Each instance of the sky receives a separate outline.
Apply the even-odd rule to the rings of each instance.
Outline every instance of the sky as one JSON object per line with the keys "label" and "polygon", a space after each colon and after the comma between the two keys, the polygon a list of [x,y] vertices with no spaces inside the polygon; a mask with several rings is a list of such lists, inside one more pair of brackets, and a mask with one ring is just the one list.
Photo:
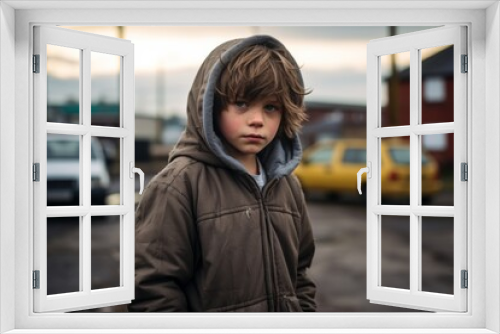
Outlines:
{"label": "sky", "polygon": [[[184,116],[188,93],[198,68],[210,51],[220,44],[230,39],[246,37],[256,34],[266,34],[276,37],[288,48],[301,68],[306,87],[312,89],[312,93],[306,96],[306,101],[317,101],[359,105],[365,105],[366,47],[370,40],[389,36],[389,27],[375,27],[301,26],[281,27],[229,26],[225,27],[203,26],[172,26],[152,27],[132,26],[123,28],[122,38],[130,40],[134,45],[136,100],[136,114],[165,118],[174,115]],[[52,56],[53,67],[47,68],[53,77],[52,90],[49,96],[55,104],[63,103],[71,96],[78,98],[77,71],[74,66],[78,63],[78,53],[73,50],[60,50],[48,51],[48,56]],[[115,56],[98,54],[92,57],[92,102],[103,101],[110,103],[118,100],[119,90],[116,85],[118,81],[119,65]],[[63,27],[108,36],[119,37],[118,27],[88,27]],[[432,28],[433,27],[397,27],[397,34]],[[398,60],[398,67],[403,68],[409,64],[409,55],[402,55]],[[388,69],[388,64],[381,63]]]}

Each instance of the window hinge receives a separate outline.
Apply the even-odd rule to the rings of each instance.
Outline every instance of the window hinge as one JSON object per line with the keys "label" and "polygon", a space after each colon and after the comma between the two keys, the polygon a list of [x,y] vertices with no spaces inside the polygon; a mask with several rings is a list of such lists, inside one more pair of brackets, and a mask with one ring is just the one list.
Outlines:
{"label": "window hinge", "polygon": [[33,166],[33,181],[39,182],[40,172],[40,164],[38,163],[34,163]]}
{"label": "window hinge", "polygon": [[40,271],[38,270],[34,270],[33,273],[33,289],[40,289]]}
{"label": "window hinge", "polygon": [[35,54],[34,56],[33,54],[33,73],[39,73],[40,71],[40,55]]}
{"label": "window hinge", "polygon": [[468,164],[466,163],[461,163],[461,181],[468,181]]}
{"label": "window hinge", "polygon": [[467,289],[468,287],[468,271],[466,270],[462,270],[461,273],[461,288],[463,289]]}
{"label": "window hinge", "polygon": [[468,73],[468,56],[466,55],[461,55],[461,60],[462,64],[461,69],[461,73]]}

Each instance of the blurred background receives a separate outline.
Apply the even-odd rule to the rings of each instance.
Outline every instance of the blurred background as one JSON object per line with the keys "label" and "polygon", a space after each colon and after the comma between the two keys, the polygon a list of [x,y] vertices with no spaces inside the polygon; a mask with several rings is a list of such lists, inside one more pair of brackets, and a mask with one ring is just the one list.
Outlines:
{"label": "blurred background", "polygon": [[[145,184],[165,166],[170,151],[185,128],[187,96],[198,68],[210,51],[226,40],[260,34],[272,35],[284,43],[301,66],[306,87],[313,90],[305,99],[309,119],[302,129],[301,138],[305,150],[303,161],[295,172],[301,181],[306,195],[317,247],[315,259],[309,273],[317,283],[318,312],[403,312],[412,310],[371,304],[366,298],[366,198],[356,193],[356,172],[366,165],[366,47],[369,40],[432,28],[428,27],[267,27],[260,26],[214,27],[179,26],[163,27],[118,26],[110,27],[65,27],[66,28],[130,40],[135,46],[135,164],[146,173]],[[48,92],[47,121],[77,124],[81,121],[79,85],[81,59],[79,50],[50,45],[47,50]],[[453,122],[453,46],[443,46],[422,50],[421,123]],[[422,291],[453,294],[453,218],[426,217],[422,221]],[[70,218],[48,218],[48,294],[79,291],[79,218]],[[79,156],[79,136],[47,135],[47,205],[78,205],[80,201]],[[421,135],[422,156],[420,201],[424,205],[453,205],[453,134]],[[116,56],[91,52],[91,125],[120,127],[120,59]],[[381,57],[381,86],[380,126],[409,125],[409,105],[410,55],[406,52]],[[92,290],[120,285],[120,216],[92,217]],[[382,286],[409,289],[409,217],[382,216]],[[92,205],[120,204],[120,139],[92,137]],[[409,205],[409,136],[381,140],[381,204]],[[89,310],[96,312],[122,312],[126,308],[119,306]]]}

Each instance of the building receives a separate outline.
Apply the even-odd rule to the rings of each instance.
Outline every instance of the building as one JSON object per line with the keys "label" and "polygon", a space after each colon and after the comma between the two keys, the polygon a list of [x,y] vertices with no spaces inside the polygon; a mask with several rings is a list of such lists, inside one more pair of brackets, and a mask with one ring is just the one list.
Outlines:
{"label": "building", "polygon": [[[427,58],[422,61],[422,88],[421,115],[423,124],[447,122],[453,122],[454,118],[454,80],[453,47],[451,46]],[[409,67],[399,72],[398,112],[396,119],[398,124],[390,124],[389,110],[391,101],[389,101],[387,106],[382,109],[382,124],[389,126],[398,125],[409,125],[410,105],[410,69]],[[423,136],[422,140],[424,148],[435,157],[439,164],[445,168],[452,166],[453,162],[453,158],[454,136],[452,132],[448,134],[430,135]]]}
{"label": "building", "polygon": [[308,115],[308,121],[304,123],[301,135],[302,144],[306,147],[322,139],[339,138],[366,138],[366,105],[353,105],[327,102],[311,101],[306,101],[306,108]]}

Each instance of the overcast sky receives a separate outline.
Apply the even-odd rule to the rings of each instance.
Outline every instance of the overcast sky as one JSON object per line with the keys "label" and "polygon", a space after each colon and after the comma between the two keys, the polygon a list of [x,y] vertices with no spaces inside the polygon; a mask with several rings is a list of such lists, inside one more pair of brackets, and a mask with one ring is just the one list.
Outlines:
{"label": "overcast sky", "polygon": [[[246,37],[256,34],[267,34],[276,37],[289,49],[302,69],[305,85],[313,91],[306,100],[365,105],[366,45],[370,40],[389,36],[389,27],[297,27],[199,27],[187,26],[165,27],[124,27],[123,38],[131,40],[135,47],[136,101],[136,113],[164,117],[175,114],[184,116],[188,93],[197,70],[210,51],[220,44],[230,39]],[[92,84],[93,102],[100,99],[110,102],[117,100],[118,92],[114,76],[118,72],[117,61],[92,62],[93,78]],[[59,63],[51,72],[58,82],[53,82],[52,98],[55,103],[61,103],[71,95],[69,81],[75,81],[71,74],[79,71],[70,71]],[[114,27],[66,27],[73,29],[109,36],[118,37],[118,29]],[[397,34],[432,28],[430,27],[397,27]],[[408,65],[409,57],[400,57],[401,67]],[[58,55],[66,56],[59,51]]]}

